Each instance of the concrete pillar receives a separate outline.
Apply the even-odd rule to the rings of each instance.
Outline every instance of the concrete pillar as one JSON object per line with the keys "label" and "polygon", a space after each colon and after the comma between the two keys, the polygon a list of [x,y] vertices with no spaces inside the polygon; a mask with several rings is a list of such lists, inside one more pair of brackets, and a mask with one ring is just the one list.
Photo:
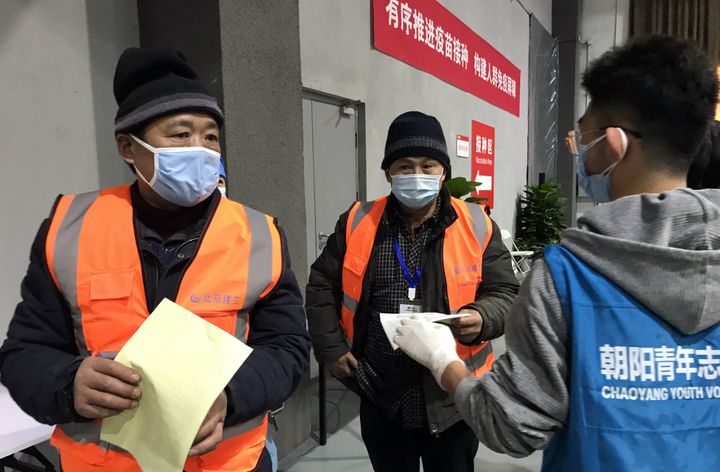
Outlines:
{"label": "concrete pillar", "polygon": [[225,103],[227,155],[229,163],[230,197],[277,217],[286,232],[294,269],[303,287],[306,280],[306,217],[304,197],[304,176],[302,132],[302,93],[300,61],[298,2],[291,0],[271,2],[260,0],[220,0],[220,18],[223,86]]}
{"label": "concrete pillar", "polygon": [[[303,290],[307,279],[307,247],[302,124],[302,97],[298,0],[269,1],[264,0],[219,0],[222,59],[222,69],[226,119],[225,137],[228,151],[230,197],[277,217],[286,234],[294,271]],[[311,429],[309,381],[307,375],[278,419],[280,430],[276,434],[281,458],[309,438]]]}
{"label": "concrete pillar", "polygon": [[172,47],[183,51],[209,90],[223,104],[223,84],[220,41],[219,8],[217,1],[173,0],[138,0],[138,21],[141,47]]}

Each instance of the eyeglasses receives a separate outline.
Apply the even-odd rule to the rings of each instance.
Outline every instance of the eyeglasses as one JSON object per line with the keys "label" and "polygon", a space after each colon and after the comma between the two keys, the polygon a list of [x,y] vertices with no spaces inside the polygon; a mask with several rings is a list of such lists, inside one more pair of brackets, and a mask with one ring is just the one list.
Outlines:
{"label": "eyeglasses", "polygon": [[580,151],[586,151],[607,136],[603,134],[586,145],[581,143],[582,136],[587,134],[603,132],[607,129],[612,127],[619,128],[631,135],[639,139],[642,138],[642,133],[624,127],[613,125],[609,125],[598,129],[581,132],[576,128],[568,132],[566,138],[566,144],[570,153],[574,156],[578,155]]}

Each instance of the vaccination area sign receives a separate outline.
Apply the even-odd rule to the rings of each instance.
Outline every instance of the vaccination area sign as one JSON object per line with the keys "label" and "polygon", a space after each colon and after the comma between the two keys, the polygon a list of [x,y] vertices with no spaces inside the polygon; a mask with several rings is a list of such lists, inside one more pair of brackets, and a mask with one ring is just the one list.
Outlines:
{"label": "vaccination area sign", "polygon": [[505,57],[436,0],[373,0],[373,45],[376,49],[434,76],[516,116],[520,114],[520,70]]}
{"label": "vaccination area sign", "polygon": [[492,208],[494,207],[494,170],[495,148],[495,129],[488,125],[472,120],[472,141],[471,180],[480,183],[480,186],[476,188],[475,196],[489,199],[483,203]]}

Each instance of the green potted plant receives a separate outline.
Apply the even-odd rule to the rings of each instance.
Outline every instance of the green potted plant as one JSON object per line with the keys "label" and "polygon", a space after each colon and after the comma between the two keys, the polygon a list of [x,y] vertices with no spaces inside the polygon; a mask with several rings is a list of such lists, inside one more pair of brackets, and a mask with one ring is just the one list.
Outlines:
{"label": "green potted plant", "polygon": [[[445,185],[452,197],[460,199],[464,196],[469,194],[475,191],[477,187],[481,185],[479,182],[470,181],[463,177],[456,177],[446,181]],[[482,198],[472,196],[465,198],[465,202],[481,204],[489,199],[486,198]]]}
{"label": "green potted plant", "polygon": [[563,210],[565,199],[560,196],[558,184],[552,181],[537,185],[527,185],[519,201],[520,207],[518,214],[518,225],[516,235],[516,244],[520,250],[533,251],[533,258],[540,256],[545,246],[559,243],[563,232],[566,228],[563,222]]}

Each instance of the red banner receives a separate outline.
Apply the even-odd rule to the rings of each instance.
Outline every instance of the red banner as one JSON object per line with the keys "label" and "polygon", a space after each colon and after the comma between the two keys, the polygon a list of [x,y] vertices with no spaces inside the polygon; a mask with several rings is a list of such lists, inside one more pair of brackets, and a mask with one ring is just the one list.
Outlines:
{"label": "red banner", "polygon": [[376,49],[449,83],[517,116],[520,112],[520,70],[506,58],[436,0],[373,0],[373,44]]}
{"label": "red banner", "polygon": [[489,199],[483,203],[487,205],[491,208],[494,208],[494,170],[495,148],[495,129],[488,125],[472,120],[472,149],[471,180],[481,184],[477,189],[475,196]]}

